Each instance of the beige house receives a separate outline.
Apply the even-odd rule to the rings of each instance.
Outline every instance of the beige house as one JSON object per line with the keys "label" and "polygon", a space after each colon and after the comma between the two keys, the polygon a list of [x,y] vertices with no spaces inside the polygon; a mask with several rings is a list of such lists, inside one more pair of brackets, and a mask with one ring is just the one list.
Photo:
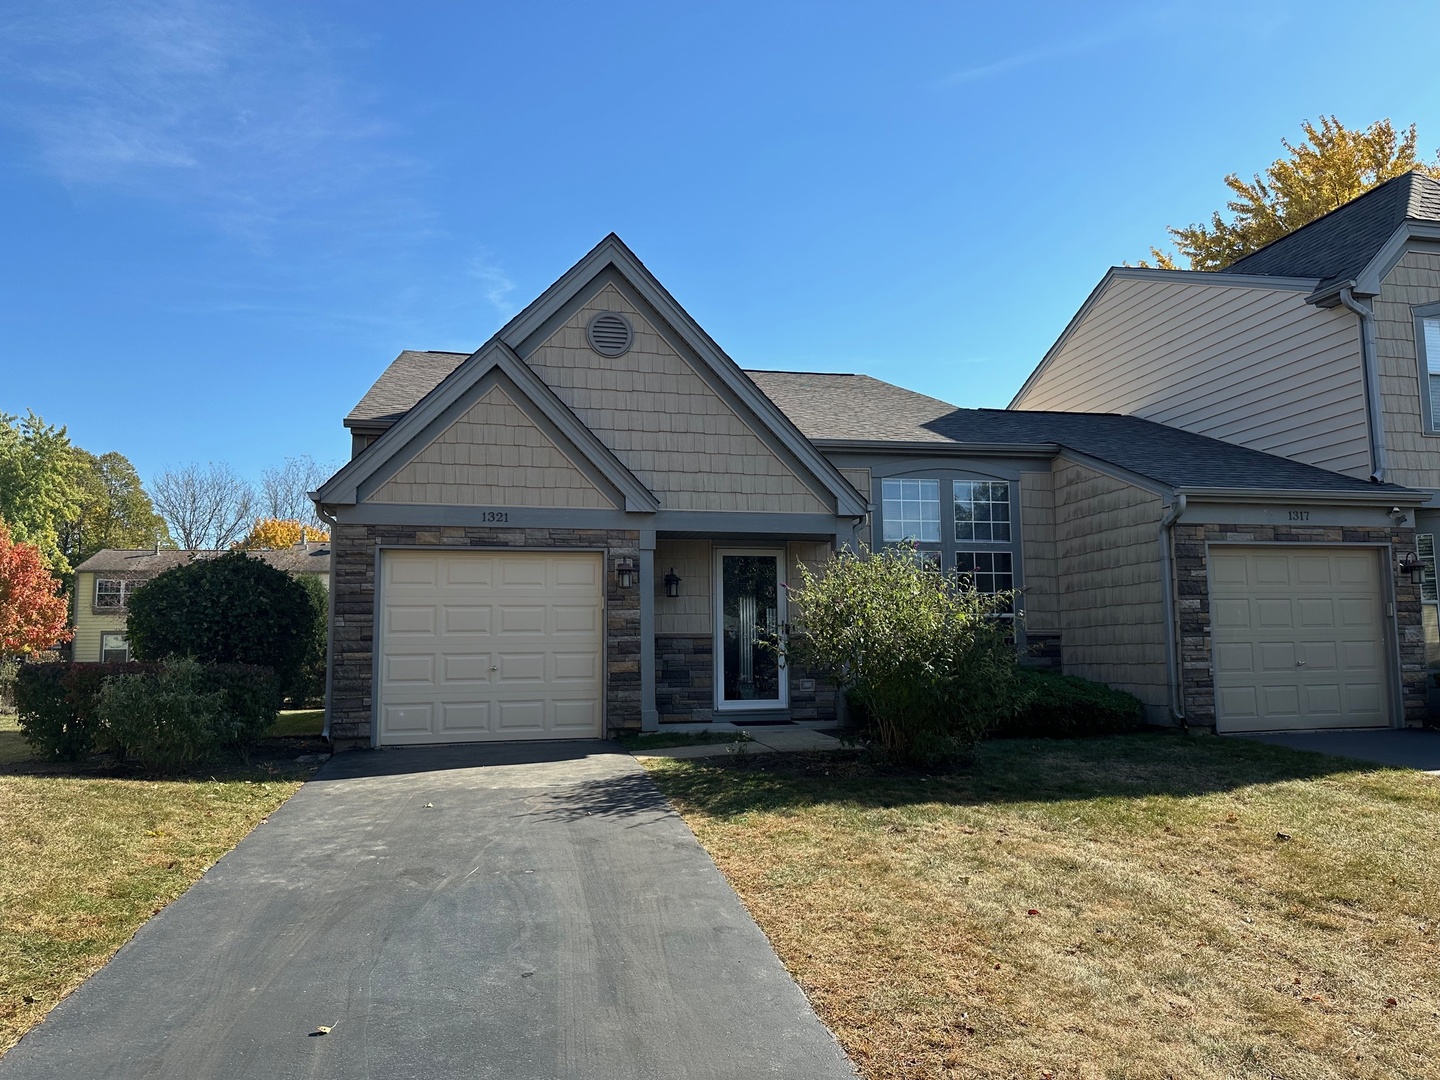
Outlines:
{"label": "beige house", "polygon": [[[103,549],[83,562],[76,570],[72,601],[74,636],[70,645],[70,657],[76,661],[128,661],[131,657],[126,632],[129,596],[133,591],[162,572],[195,559],[218,556],[222,551],[185,551],[166,549]],[[253,551],[249,554],[292,575],[308,574],[317,576],[329,587],[330,543],[311,541],[285,549]]]}
{"label": "beige house", "polygon": [[[1435,538],[1440,524],[1440,374],[1440,183],[1416,172],[1394,179],[1217,274],[1114,268],[1106,275],[1011,403],[1011,409],[1124,413],[1382,484],[1400,485],[1430,499],[1414,507],[1398,499],[1391,519],[1416,533],[1373,556],[1393,567],[1399,560],[1421,562],[1420,609],[1426,653],[1423,663],[1433,708],[1440,668],[1440,597],[1436,591]],[[1210,665],[1219,686],[1240,678],[1239,667],[1255,664],[1267,686],[1286,664],[1304,667],[1303,685],[1319,691],[1340,677],[1318,660],[1320,646],[1263,654],[1271,629],[1239,622],[1258,619],[1257,599],[1248,611],[1213,611],[1215,648],[1195,655],[1193,663]],[[1353,542],[1340,521],[1309,508],[1307,524],[1340,526],[1343,544]],[[1207,551],[1230,551],[1207,533]],[[1360,717],[1345,715],[1337,724],[1360,727]],[[1229,722],[1222,694],[1220,724]],[[1186,513],[1177,529],[1195,519]]]}
{"label": "beige house", "polygon": [[[1133,416],[964,409],[864,376],[741,370],[612,234],[473,354],[401,352],[346,418],[354,457],[313,495],[335,541],[327,733],[342,746],[590,737],[672,723],[835,722],[836,693],[821,680],[779,664],[766,644],[787,625],[786,590],[798,562],[817,563],[844,546],[915,541],[928,561],[987,591],[1021,590],[1017,643],[1032,661],[1129,689],[1142,698],[1152,722],[1253,729],[1418,722],[1425,711],[1417,584],[1393,570],[1393,552],[1414,547],[1412,516],[1427,495]],[[1286,594],[1260,616],[1290,619],[1284,640],[1266,641],[1264,656],[1327,641],[1340,675],[1324,686],[1293,675],[1268,683],[1229,665],[1217,678],[1208,657],[1235,644],[1213,636],[1209,611],[1236,609],[1282,578]]]}

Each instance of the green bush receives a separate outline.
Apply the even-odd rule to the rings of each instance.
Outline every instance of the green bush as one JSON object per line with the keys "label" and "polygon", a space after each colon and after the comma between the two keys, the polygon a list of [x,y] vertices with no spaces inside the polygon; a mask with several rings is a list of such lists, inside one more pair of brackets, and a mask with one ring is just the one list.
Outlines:
{"label": "green bush", "polygon": [[305,590],[310,600],[315,617],[315,623],[296,682],[287,692],[295,708],[324,703],[327,657],[328,591],[317,575],[305,574],[297,579]]}
{"label": "green bush", "polygon": [[234,752],[246,760],[250,750],[275,722],[283,702],[283,688],[280,678],[268,668],[238,665],[210,665],[202,668],[202,685],[209,691],[220,693],[222,700],[220,739],[222,749]]}
{"label": "green bush", "polygon": [[223,745],[225,694],[209,688],[203,667],[194,660],[178,659],[165,663],[160,671],[152,674],[122,675],[107,679],[99,698],[99,715],[109,738],[124,757],[161,771],[175,771],[212,761],[219,756]]}
{"label": "green bush", "polygon": [[131,663],[54,663],[23,665],[16,677],[15,692],[19,726],[26,741],[46,760],[81,760],[96,749],[111,749],[97,715],[97,704],[104,679],[119,674],[135,674],[152,670],[154,665]]}
{"label": "green bush", "polygon": [[244,664],[268,667],[281,677],[282,687],[293,687],[313,641],[316,611],[306,588],[287,574],[237,550],[214,558],[198,559],[160,574],[134,594],[128,605],[127,632],[137,659],[155,661],[187,656],[208,664]]}
{"label": "green bush", "polygon": [[0,713],[11,712],[15,711],[15,682],[20,666],[19,657],[0,655]]}
{"label": "green bush", "polygon": [[858,736],[897,763],[931,766],[953,764],[968,758],[979,738],[1015,708],[1018,664],[1010,623],[998,617],[1011,604],[1009,595],[987,596],[968,589],[962,580],[923,569],[913,547],[901,545],[874,552],[841,552],[815,572],[800,564],[800,586],[791,590],[792,633],[785,651],[792,660],[818,669],[836,681],[853,704]]}
{"label": "green bush", "polygon": [[1016,711],[1000,723],[992,734],[996,737],[1046,737],[1061,738],[1105,735],[1137,730],[1144,724],[1143,704],[1135,696],[1092,681],[1041,670],[1021,668],[1020,673],[1020,699]]}

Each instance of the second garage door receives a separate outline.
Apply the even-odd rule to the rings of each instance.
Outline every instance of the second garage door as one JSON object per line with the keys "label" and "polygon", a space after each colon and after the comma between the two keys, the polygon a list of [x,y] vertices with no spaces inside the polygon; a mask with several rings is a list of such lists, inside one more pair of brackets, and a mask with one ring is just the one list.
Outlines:
{"label": "second garage door", "polygon": [[1369,549],[1271,548],[1213,548],[1209,554],[1217,729],[1228,732],[1388,726],[1391,712],[1380,572],[1380,553]]}
{"label": "second garage door", "polygon": [[376,689],[379,742],[392,745],[448,742],[601,737],[603,717],[603,557],[598,553],[385,551],[381,555],[380,640]]}

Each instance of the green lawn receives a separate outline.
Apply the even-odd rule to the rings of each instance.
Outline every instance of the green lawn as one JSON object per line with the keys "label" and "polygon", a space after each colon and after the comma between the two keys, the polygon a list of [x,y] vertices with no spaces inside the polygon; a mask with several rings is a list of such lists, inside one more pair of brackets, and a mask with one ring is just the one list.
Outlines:
{"label": "green lawn", "polygon": [[289,710],[280,712],[275,723],[266,734],[272,737],[320,736],[324,722],[324,709],[311,709],[309,710]]}
{"label": "green lawn", "polygon": [[1237,740],[1146,735],[1081,741],[987,743],[971,771],[954,777],[907,775],[873,769],[856,754],[647,761],[647,767],[725,872],[815,1006],[867,1077],[1250,1078],[1434,1077],[1440,1043],[1440,780],[1421,774],[1381,769]]}

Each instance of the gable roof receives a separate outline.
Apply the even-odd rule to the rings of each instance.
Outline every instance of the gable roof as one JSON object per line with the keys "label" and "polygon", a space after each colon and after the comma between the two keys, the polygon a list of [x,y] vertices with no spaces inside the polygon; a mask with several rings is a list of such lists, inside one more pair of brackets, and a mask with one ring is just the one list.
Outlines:
{"label": "gable roof", "polygon": [[472,354],[454,352],[403,350],[344,419],[344,427],[388,426],[402,417]]}
{"label": "gable roof", "polygon": [[1362,195],[1228,266],[1226,273],[1318,278],[1320,290],[1358,277],[1385,246],[1397,229],[1408,221],[1440,223],[1440,182],[1418,172],[1410,172],[1381,184]]}
{"label": "gable roof", "polygon": [[1147,478],[1171,489],[1228,489],[1240,491],[1295,491],[1402,495],[1407,490],[1394,485],[1380,485],[1131,416],[1102,414],[966,409],[864,375],[753,371],[749,375],[817,444],[906,444],[922,453],[927,449],[976,447],[991,452],[1004,448],[1073,451]]}
{"label": "gable roof", "polygon": [[[102,549],[75,567],[76,572],[119,573],[153,575],[197,559],[212,558],[228,553],[228,550],[204,550],[194,551],[169,549]],[[280,549],[266,549],[247,551],[248,555],[290,574],[329,574],[331,567],[331,552],[329,541],[312,542]]]}

